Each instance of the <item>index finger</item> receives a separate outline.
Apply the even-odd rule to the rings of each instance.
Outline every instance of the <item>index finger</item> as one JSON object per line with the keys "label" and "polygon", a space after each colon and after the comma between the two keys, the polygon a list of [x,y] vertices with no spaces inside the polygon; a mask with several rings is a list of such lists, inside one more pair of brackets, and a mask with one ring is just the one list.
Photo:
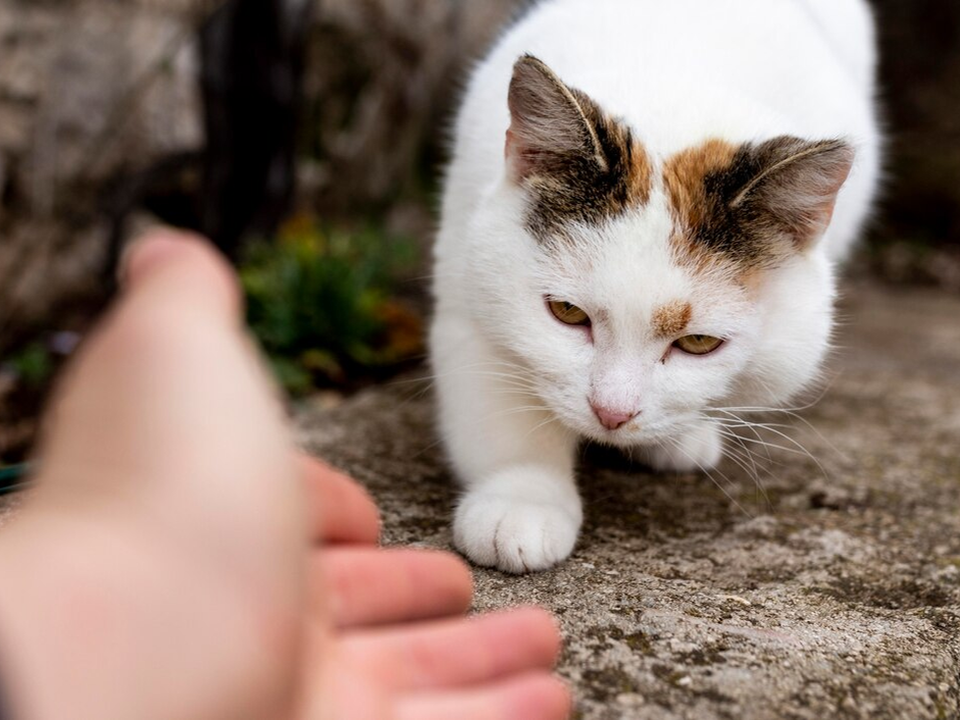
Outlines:
{"label": "index finger", "polygon": [[326,543],[344,543],[377,544],[380,532],[380,518],[375,503],[365,489],[354,480],[314,458],[303,455],[300,460],[301,472],[306,488],[306,498],[308,505],[308,525],[311,540]]}

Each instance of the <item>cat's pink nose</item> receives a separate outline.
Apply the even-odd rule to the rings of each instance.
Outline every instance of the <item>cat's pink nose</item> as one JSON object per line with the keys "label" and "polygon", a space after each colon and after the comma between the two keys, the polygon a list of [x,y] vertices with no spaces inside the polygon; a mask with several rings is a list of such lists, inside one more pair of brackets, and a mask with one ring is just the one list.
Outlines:
{"label": "cat's pink nose", "polygon": [[591,403],[591,407],[602,425],[609,430],[616,430],[634,418],[639,413],[633,412],[625,412],[621,410],[613,409]]}

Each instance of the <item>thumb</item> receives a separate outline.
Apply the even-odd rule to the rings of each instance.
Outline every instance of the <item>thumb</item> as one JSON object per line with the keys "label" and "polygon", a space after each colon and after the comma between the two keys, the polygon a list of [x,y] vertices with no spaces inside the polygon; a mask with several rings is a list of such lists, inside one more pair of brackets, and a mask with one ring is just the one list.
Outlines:
{"label": "thumb", "polygon": [[241,295],[235,275],[225,259],[210,243],[200,236],[170,228],[156,228],[144,234],[127,249],[121,264],[120,277],[125,299],[143,297],[148,304],[161,296],[165,302],[182,302],[200,310],[219,313],[221,318],[235,322],[239,320],[241,308]]}

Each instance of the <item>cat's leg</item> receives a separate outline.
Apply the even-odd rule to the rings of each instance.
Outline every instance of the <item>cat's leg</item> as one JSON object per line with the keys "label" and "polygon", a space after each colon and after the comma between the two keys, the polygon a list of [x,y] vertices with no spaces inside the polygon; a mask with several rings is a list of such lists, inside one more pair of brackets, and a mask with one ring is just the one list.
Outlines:
{"label": "cat's leg", "polygon": [[655,470],[681,472],[709,471],[719,463],[723,455],[723,441],[719,430],[715,425],[704,422],[692,426],[682,434],[665,440],[658,444],[644,447],[643,452],[647,461]]}
{"label": "cat's leg", "polygon": [[456,509],[453,527],[456,546],[475,563],[517,573],[546,569],[565,559],[573,550],[582,520],[582,507],[574,479],[575,435],[563,427],[529,390],[531,380],[522,369],[498,356],[483,340],[464,332],[452,322],[449,335],[440,339],[442,319],[437,319],[434,329],[434,366],[437,372],[441,426],[448,452],[465,491]]}

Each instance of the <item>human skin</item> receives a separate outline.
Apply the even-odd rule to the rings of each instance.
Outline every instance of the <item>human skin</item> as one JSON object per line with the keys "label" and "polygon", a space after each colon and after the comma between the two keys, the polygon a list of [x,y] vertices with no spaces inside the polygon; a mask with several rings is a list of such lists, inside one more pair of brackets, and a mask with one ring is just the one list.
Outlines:
{"label": "human skin", "polygon": [[171,720],[304,719],[308,720],[559,719],[569,715],[568,690],[549,673],[560,647],[556,624],[544,611],[529,608],[464,619],[472,594],[470,572],[456,557],[438,552],[378,548],[379,518],[371,499],[347,477],[296,451],[278,396],[242,326],[239,293],[230,268],[204,240],[163,229],[138,242],[127,256],[121,296],[65,374],[45,422],[38,456],[43,459],[36,482],[13,521],[0,532],[0,677],[9,711],[16,720]]}

